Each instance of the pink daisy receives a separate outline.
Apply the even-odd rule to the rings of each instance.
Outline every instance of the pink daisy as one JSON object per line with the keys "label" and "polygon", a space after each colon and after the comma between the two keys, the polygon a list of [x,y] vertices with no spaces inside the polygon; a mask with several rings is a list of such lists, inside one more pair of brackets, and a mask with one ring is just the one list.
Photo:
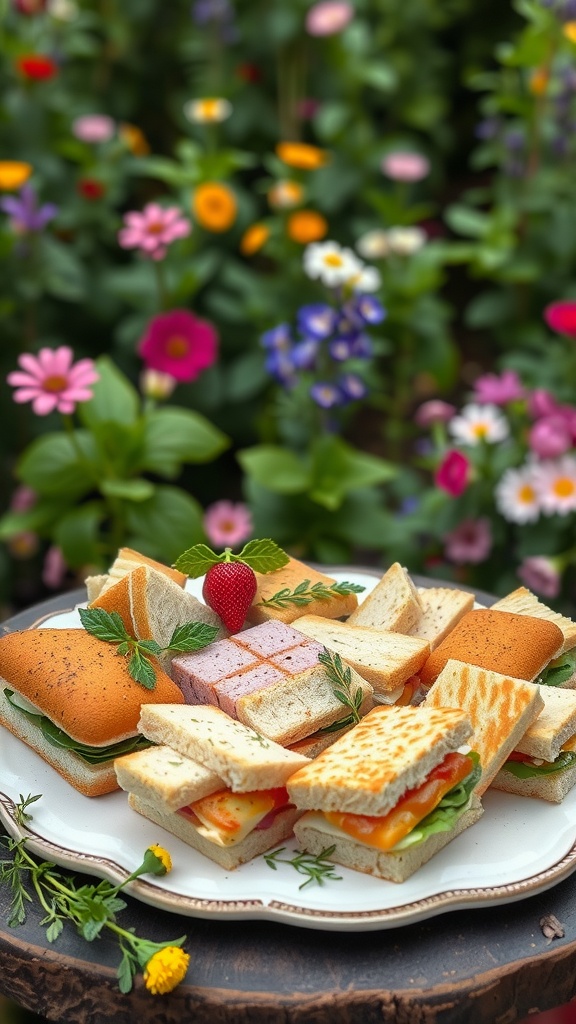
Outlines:
{"label": "pink daisy", "polygon": [[531,556],[525,558],[517,570],[517,575],[527,588],[544,597],[555,598],[559,595],[562,575],[560,569],[558,560],[544,556]]}
{"label": "pink daisy", "polygon": [[490,521],[484,517],[476,520],[468,519],[463,521],[450,533],[445,536],[445,556],[451,561],[457,564],[477,564],[483,562],[490,552],[492,545],[492,535]]}
{"label": "pink daisy", "polygon": [[506,370],[500,375],[488,373],[477,378],[474,385],[474,398],[475,402],[502,405],[524,398],[525,393],[523,386],[517,373],[512,370]]}
{"label": "pink daisy", "polygon": [[213,504],[207,508],[203,522],[205,532],[211,543],[216,547],[233,547],[247,540],[252,535],[253,527],[251,515],[247,506],[241,503],[233,503],[224,499]]}
{"label": "pink daisy", "polygon": [[188,382],[197,378],[201,372],[211,366],[216,361],[218,340],[217,334],[211,323],[196,317],[187,310],[177,309],[156,316],[149,322],[147,330],[137,349],[147,368],[167,374],[181,382]]}
{"label": "pink daisy", "polygon": [[42,348],[36,356],[26,353],[19,356],[18,360],[21,370],[8,373],[7,383],[17,388],[13,396],[17,403],[31,402],[36,415],[46,415],[56,410],[64,414],[73,414],[77,403],[89,400],[92,396],[90,385],[98,380],[99,376],[91,359],[81,359],[77,364],[72,364],[73,350],[67,346],[62,346],[57,349]]}
{"label": "pink daisy", "polygon": [[124,215],[124,227],[118,232],[118,242],[122,248],[137,248],[146,256],[155,260],[162,260],[166,255],[168,245],[180,238],[188,236],[191,230],[190,221],[182,215],[180,208],[175,206],[165,208],[156,203],[148,203],[142,211],[130,211]]}
{"label": "pink daisy", "polygon": [[381,170],[389,178],[397,181],[412,182],[419,181],[428,176],[430,169],[430,163],[427,157],[419,153],[407,151],[394,151],[384,157],[381,163]]}

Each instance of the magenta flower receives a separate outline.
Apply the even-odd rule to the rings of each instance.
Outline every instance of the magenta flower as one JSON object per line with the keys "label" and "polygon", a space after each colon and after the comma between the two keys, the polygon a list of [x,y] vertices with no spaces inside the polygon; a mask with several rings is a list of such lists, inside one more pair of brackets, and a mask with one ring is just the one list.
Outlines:
{"label": "magenta flower", "polygon": [[116,126],[113,119],[105,114],[94,113],[80,116],[75,119],[72,124],[72,132],[77,139],[84,142],[96,144],[108,141],[114,136]]}
{"label": "magenta flower", "polygon": [[561,572],[557,560],[543,556],[531,556],[524,559],[517,571],[518,576],[527,588],[544,597],[555,598],[559,595],[561,583]]}
{"label": "magenta flower", "polygon": [[339,33],[348,25],[354,14],[354,9],[351,4],[342,0],[322,0],[316,3],[307,10],[305,25],[307,32],[314,36],[327,36]]}
{"label": "magenta flower", "polygon": [[445,556],[455,564],[477,564],[483,562],[487,557],[492,547],[492,535],[490,521],[484,517],[476,520],[468,519],[463,521],[451,532],[445,536]]}
{"label": "magenta flower", "polygon": [[451,449],[445,455],[441,463],[437,468],[434,479],[436,486],[445,491],[453,497],[459,497],[466,489],[470,480],[471,463],[458,449]]}
{"label": "magenta flower", "polygon": [[188,236],[191,230],[190,221],[183,216],[179,207],[162,207],[156,203],[148,203],[141,212],[133,211],[124,214],[124,227],[118,232],[118,242],[122,248],[137,248],[146,256],[155,260],[165,259],[168,245],[180,238]]}
{"label": "magenta flower", "polygon": [[42,348],[36,356],[27,353],[19,356],[18,361],[21,369],[8,374],[7,383],[17,388],[13,396],[17,403],[31,402],[35,415],[46,415],[55,410],[65,414],[73,413],[77,403],[89,400],[92,396],[90,385],[98,380],[99,376],[91,359],[81,359],[77,364],[72,364],[73,350],[67,346],[62,346],[57,349]]}
{"label": "magenta flower", "polygon": [[553,303],[546,307],[544,311],[544,318],[549,327],[556,332],[567,336],[576,340],[576,301],[565,300]]}
{"label": "magenta flower", "polygon": [[242,503],[235,503],[225,500],[221,500],[209,506],[206,510],[203,522],[204,529],[209,540],[216,547],[233,547],[247,540],[253,532],[253,525],[251,515],[247,506]]}
{"label": "magenta flower", "polygon": [[169,375],[179,381],[188,382],[196,379],[202,371],[213,365],[217,357],[218,336],[212,324],[207,321],[197,318],[187,310],[178,309],[155,316],[149,323],[146,333],[139,343],[138,350],[147,367]]}
{"label": "magenta flower", "polygon": [[430,163],[427,157],[419,153],[407,151],[397,151],[390,153],[384,157],[381,163],[381,170],[388,177],[394,180],[405,182],[416,182],[421,180],[429,174],[430,168]]}
{"label": "magenta flower", "polygon": [[67,566],[62,552],[60,548],[56,546],[51,546],[48,550],[45,556],[42,572],[42,581],[47,588],[56,590],[63,584],[67,570]]}
{"label": "magenta flower", "polygon": [[503,405],[521,399],[526,395],[518,374],[512,370],[505,370],[500,376],[488,373],[477,378],[474,385],[474,400],[483,403],[491,403],[497,405]]}
{"label": "magenta flower", "polygon": [[435,423],[445,423],[452,419],[456,412],[456,407],[439,399],[432,399],[421,404],[415,412],[415,421],[418,426],[425,428],[432,426]]}
{"label": "magenta flower", "polygon": [[540,458],[553,458],[562,455],[572,448],[572,434],[569,421],[563,416],[559,414],[549,416],[543,417],[535,422],[528,433],[528,443],[531,450]]}

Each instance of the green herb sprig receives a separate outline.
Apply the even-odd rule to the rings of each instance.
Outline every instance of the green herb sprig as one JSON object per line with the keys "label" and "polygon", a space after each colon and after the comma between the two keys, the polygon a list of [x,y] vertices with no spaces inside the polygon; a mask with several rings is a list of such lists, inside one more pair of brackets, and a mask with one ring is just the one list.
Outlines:
{"label": "green herb sprig", "polygon": [[[138,969],[144,971],[153,956],[161,950],[170,947],[181,948],[187,936],[161,943],[156,943],[139,937],[117,924],[117,914],[126,907],[126,902],[118,895],[126,885],[143,874],[164,875],[171,865],[169,855],[159,847],[146,849],[142,863],[122,883],[115,885],[105,879],[94,883],[79,884],[74,878],[59,871],[54,863],[46,861],[38,862],[26,849],[27,837],[17,839],[0,835],[0,843],[11,855],[11,859],[0,862],[0,884],[7,884],[13,893],[7,922],[11,928],[24,924],[27,914],[27,904],[37,898],[44,913],[40,925],[45,929],[48,942],[54,943],[61,934],[67,922],[71,923],[81,937],[88,941],[96,940],[106,929],[117,937],[122,956],[117,972],[120,990],[124,993],[131,991],[133,979]],[[21,796],[15,810],[15,821],[23,827],[32,817],[27,808],[42,797],[38,795]],[[179,953],[182,959],[188,959],[187,954]]]}
{"label": "green herb sprig", "polygon": [[299,886],[299,891],[311,884],[323,885],[327,880],[341,880],[342,876],[336,875],[334,864],[326,859],[335,851],[335,844],[324,849],[316,856],[306,853],[297,853],[291,858],[284,858],[280,856],[287,847],[282,847],[270,853],[264,855],[264,860],[269,867],[276,870],[279,863],[291,865],[298,873],[309,877]]}
{"label": "green herb sprig", "polygon": [[238,554],[233,553],[231,548],[227,547],[222,553],[217,554],[205,544],[197,544],[188,549],[175,560],[174,567],[192,578],[197,578],[206,574],[213,565],[224,562],[242,562],[260,574],[266,574],[277,570],[288,564],[290,560],[288,555],[272,540],[268,538],[249,541]]}
{"label": "green herb sprig", "polygon": [[269,598],[258,602],[259,606],[267,607],[284,608],[291,604],[298,606],[305,606],[316,600],[327,600],[355,593],[360,593],[366,590],[364,586],[345,581],[337,582],[330,585],[320,582],[310,586],[310,579],[305,579],[292,590],[285,587]]}
{"label": "green herb sprig", "polygon": [[191,622],[178,626],[174,631],[168,645],[161,647],[155,640],[139,640],[130,636],[125,627],[121,616],[116,612],[109,612],[99,608],[78,608],[82,625],[90,634],[104,641],[117,644],[117,653],[122,656],[129,656],[128,671],[131,677],[147,689],[154,689],[156,681],[156,672],[149,655],[157,656],[164,651],[185,652],[196,651],[206,646],[214,640],[218,631],[217,627],[200,622]]}
{"label": "green herb sprig", "polygon": [[333,732],[350,725],[357,724],[360,720],[360,709],[363,699],[363,690],[358,686],[352,693],[352,679],[350,666],[344,667],[341,657],[338,653],[332,654],[325,648],[318,656],[318,660],[325,666],[329,678],[332,684],[335,697],[346,707],[350,709],[350,714],[326,727],[319,729],[318,732]]}

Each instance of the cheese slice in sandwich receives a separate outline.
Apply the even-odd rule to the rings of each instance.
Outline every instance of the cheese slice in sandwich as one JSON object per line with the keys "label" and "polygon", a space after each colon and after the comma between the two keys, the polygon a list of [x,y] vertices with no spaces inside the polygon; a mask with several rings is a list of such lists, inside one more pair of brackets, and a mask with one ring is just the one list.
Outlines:
{"label": "cheese slice in sandwich", "polygon": [[576,692],[543,685],[539,690],[544,701],[544,709],[517,742],[516,746],[492,782],[493,788],[523,796],[536,797],[558,804],[576,783]]}
{"label": "cheese slice in sandwich", "polygon": [[0,723],[35,750],[75,788],[87,796],[97,796],[119,789],[113,765],[115,757],[145,744],[137,729],[142,702],[184,702],[180,690],[155,661],[156,680],[153,689],[148,689],[129,676],[127,659],[117,654],[116,646],[96,638],[83,629],[61,629],[40,628],[9,633],[0,638]]}
{"label": "cheese slice in sandwich", "polygon": [[161,715],[156,714],[157,706],[142,707],[140,730],[146,737],[160,745],[117,759],[116,764],[118,782],[128,793],[131,807],[227,869],[233,869],[291,835],[298,812],[290,801],[286,788],[286,781],[296,770],[309,762],[307,758],[287,750],[234,720],[218,709],[208,706],[196,707],[164,706]]}
{"label": "cheese slice in sandwich", "polygon": [[576,623],[572,619],[557,612],[547,606],[525,587],[520,587],[494,604],[493,609],[512,612],[517,614],[531,616],[549,621],[557,625],[562,632],[564,640],[562,648],[558,656],[549,663],[542,681],[547,685],[560,686],[564,688],[576,688]]}
{"label": "cheese slice in sandwich", "polygon": [[423,610],[422,600],[406,569],[397,562],[391,565],[374,588],[351,614],[347,620],[349,625],[358,625],[404,633],[409,633],[419,620]]}
{"label": "cheese slice in sandwich", "polygon": [[517,679],[451,659],[447,663],[427,694],[421,706],[430,708],[455,707],[465,712],[472,725],[473,731],[471,744],[480,757],[481,776],[475,790],[481,795],[486,790],[529,726],[538,718],[545,704],[539,686],[521,679]]}
{"label": "cheese slice in sandwich", "polygon": [[478,819],[483,809],[474,788],[479,774],[477,755],[459,750],[471,735],[472,727],[465,713],[457,709],[381,705],[372,710],[358,725],[289,779],[287,786],[291,800],[304,813],[293,828],[301,848],[316,856],[331,846],[330,861],[395,882],[402,882],[459,833]]}
{"label": "cheese slice in sandwich", "polygon": [[473,610],[465,614],[451,631],[429,656],[419,671],[422,685],[427,688],[431,686],[449,660],[453,659],[508,676],[529,681],[537,681],[550,662],[559,655],[565,639],[558,625],[548,620],[490,608]]}

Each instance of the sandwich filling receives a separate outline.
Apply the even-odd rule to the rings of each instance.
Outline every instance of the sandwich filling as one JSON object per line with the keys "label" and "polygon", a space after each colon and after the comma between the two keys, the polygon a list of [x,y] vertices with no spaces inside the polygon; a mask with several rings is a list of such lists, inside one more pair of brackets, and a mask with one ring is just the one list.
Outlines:
{"label": "sandwich filling", "polygon": [[542,673],[537,682],[543,685],[552,686],[561,686],[570,680],[576,671],[576,649],[572,649],[556,658],[551,661]]}
{"label": "sandwich filling", "polygon": [[440,764],[435,767],[420,786],[407,791],[387,815],[376,817],[336,811],[313,812],[314,822],[309,818],[310,824],[332,835],[344,834],[360,843],[386,852],[397,851],[419,844],[435,833],[451,830],[460,816],[468,808],[472,791],[480,778],[481,772],[478,755],[472,751],[465,754],[457,752],[449,753]]}
{"label": "sandwich filling", "polygon": [[536,778],[558,773],[576,766],[576,752],[563,749],[555,760],[551,762],[516,751],[512,752],[501,768],[520,779]]}
{"label": "sandwich filling", "polygon": [[289,797],[285,786],[272,789],[239,793],[234,793],[228,789],[223,789],[191,803],[179,809],[177,813],[186,818],[197,830],[200,835],[219,846],[233,846],[241,841],[256,828],[261,829],[270,827],[279,812],[290,806]]}

